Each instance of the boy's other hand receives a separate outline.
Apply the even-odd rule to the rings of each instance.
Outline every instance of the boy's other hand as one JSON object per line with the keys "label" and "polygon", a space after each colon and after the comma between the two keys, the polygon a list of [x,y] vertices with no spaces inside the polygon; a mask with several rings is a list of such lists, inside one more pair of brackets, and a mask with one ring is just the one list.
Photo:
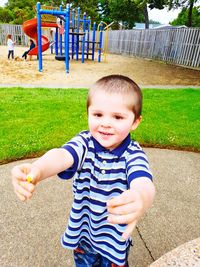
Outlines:
{"label": "boy's other hand", "polygon": [[127,224],[126,230],[125,231],[121,237],[125,240],[130,237],[138,221],[142,215],[143,213],[144,208],[143,201],[142,197],[139,192],[135,190],[130,189],[125,191],[120,195],[114,198],[113,198],[107,202],[107,207],[109,214],[108,219],[107,217],[108,222],[115,224]]}
{"label": "boy's other hand", "polygon": [[[21,201],[23,201],[27,200],[31,198],[36,186],[37,180],[40,174],[39,169],[35,167],[32,164],[26,163],[14,167],[11,172],[12,174],[12,183],[16,194]],[[26,178],[29,177],[29,179]]]}

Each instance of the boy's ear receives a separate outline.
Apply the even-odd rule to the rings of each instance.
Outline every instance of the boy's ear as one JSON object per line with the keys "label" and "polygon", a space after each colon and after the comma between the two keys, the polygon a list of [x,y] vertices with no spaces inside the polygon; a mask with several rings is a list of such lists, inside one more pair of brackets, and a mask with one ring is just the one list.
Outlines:
{"label": "boy's ear", "polygon": [[133,123],[131,130],[135,130],[139,125],[142,119],[142,116],[140,116],[140,117],[136,119]]}

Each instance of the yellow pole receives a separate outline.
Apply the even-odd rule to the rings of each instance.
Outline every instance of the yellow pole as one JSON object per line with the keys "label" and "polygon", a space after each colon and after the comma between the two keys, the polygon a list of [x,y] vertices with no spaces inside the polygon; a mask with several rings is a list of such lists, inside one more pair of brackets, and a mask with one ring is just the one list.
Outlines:
{"label": "yellow pole", "polygon": [[104,32],[106,28],[106,35],[104,41],[104,53],[103,54],[105,63],[106,61],[107,50],[108,42],[108,28],[109,28],[107,24],[107,23],[102,21],[98,26],[97,30],[99,33],[99,28],[101,23],[102,23],[107,27],[104,28]]}

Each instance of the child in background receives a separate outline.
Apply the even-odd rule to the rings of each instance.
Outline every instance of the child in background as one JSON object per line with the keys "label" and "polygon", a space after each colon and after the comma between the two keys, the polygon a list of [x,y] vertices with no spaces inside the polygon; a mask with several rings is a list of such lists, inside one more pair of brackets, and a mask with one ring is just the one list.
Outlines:
{"label": "child in background", "polygon": [[10,34],[7,35],[7,39],[8,53],[8,59],[9,61],[11,55],[12,59],[14,59],[14,45],[16,42],[12,40],[12,35]]}
{"label": "child in background", "polygon": [[74,199],[67,228],[61,239],[63,247],[74,250],[74,258],[76,267],[107,267],[128,266],[128,255],[131,242],[131,235],[138,221],[152,204],[155,194],[155,190],[152,180],[152,176],[146,155],[137,142],[130,139],[130,131],[136,129],[141,122],[142,96],[141,90],[136,83],[127,77],[119,75],[112,75],[101,78],[91,88],[88,95],[87,104],[89,131],[84,131],[80,133],[60,148],[53,149],[31,164],[22,164],[13,168],[12,173],[12,180],[15,192],[20,200],[24,201],[31,198],[37,183],[51,176],[56,174],[63,179],[73,178],[73,187]]}
{"label": "child in background", "polygon": [[[22,58],[24,57],[26,61],[28,53],[34,48],[35,48],[35,44],[33,40],[31,38],[30,41],[30,46],[28,50],[23,53]],[[30,56],[30,61],[32,58],[32,56]]]}

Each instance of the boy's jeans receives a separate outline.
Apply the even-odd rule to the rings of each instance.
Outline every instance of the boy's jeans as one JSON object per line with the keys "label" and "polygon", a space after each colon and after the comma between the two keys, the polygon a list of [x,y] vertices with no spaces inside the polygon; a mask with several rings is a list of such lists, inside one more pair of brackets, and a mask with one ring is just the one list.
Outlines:
{"label": "boy's jeans", "polygon": [[89,244],[84,241],[81,241],[78,247],[74,250],[74,254],[75,266],[78,267],[128,267],[128,260],[125,265],[121,266],[119,266],[111,262],[106,258],[100,255],[100,254],[93,250],[93,249]]}

